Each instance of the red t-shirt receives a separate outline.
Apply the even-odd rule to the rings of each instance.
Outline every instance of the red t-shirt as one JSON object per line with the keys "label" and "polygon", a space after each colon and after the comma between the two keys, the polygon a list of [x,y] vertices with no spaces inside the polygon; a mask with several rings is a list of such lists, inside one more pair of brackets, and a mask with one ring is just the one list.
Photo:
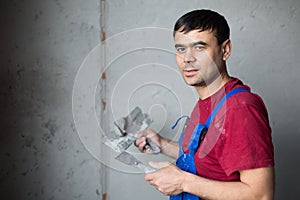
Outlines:
{"label": "red t-shirt", "polygon": [[[255,94],[247,92],[241,92],[230,97],[223,105],[212,121],[206,134],[195,154],[194,158],[198,175],[207,178],[222,181],[240,181],[239,170],[243,170],[257,168],[274,166],[274,155],[271,134],[271,129],[269,125],[267,110],[261,98]],[[204,124],[213,109],[225,94],[235,88],[242,88],[251,89],[244,85],[240,80],[233,78],[225,84],[223,88],[211,96],[203,100],[199,99],[192,113],[185,133],[183,139],[183,150],[186,151],[189,143],[191,135],[195,127],[199,123]]]}

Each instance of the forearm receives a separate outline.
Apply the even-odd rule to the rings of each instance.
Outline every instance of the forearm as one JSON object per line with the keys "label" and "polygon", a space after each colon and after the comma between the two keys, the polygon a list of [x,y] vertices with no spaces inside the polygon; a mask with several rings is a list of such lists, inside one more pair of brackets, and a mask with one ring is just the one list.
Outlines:
{"label": "forearm", "polygon": [[258,200],[254,198],[248,198],[250,197],[249,192],[250,192],[248,186],[240,182],[223,182],[215,181],[207,179],[188,173],[187,174],[185,180],[186,178],[186,180],[183,185],[183,191],[194,194],[202,198],[203,199],[213,200],[217,199],[219,200],[238,199],[243,200],[241,199],[246,199],[248,200],[253,199]]}
{"label": "forearm", "polygon": [[170,157],[177,159],[179,151],[178,143],[165,138],[161,138],[161,146],[160,144],[162,152],[162,153]]}
{"label": "forearm", "polygon": [[226,200],[230,199],[235,200],[235,199],[242,200],[273,200],[273,180],[272,178],[264,184],[258,181],[256,185],[250,184],[245,183],[241,181],[233,182],[224,182],[211,180],[188,173],[184,171],[184,176],[182,184],[183,191],[197,195],[203,199],[214,200]]}

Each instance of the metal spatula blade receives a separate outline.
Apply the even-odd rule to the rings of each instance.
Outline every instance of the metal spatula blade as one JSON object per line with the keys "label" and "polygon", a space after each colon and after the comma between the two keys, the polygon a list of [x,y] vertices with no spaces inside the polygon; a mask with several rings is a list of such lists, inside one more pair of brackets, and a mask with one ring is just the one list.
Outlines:
{"label": "metal spatula blade", "polygon": [[124,151],[115,158],[117,160],[127,165],[134,167],[143,171],[146,173],[150,173],[155,171],[156,169],[146,165],[142,162],[140,161],[132,155]]}

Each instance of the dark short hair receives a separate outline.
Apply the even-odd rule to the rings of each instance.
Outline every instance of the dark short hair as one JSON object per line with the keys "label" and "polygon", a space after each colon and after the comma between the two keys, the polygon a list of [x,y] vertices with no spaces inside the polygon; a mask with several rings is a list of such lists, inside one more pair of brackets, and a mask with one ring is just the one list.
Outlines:
{"label": "dark short hair", "polygon": [[196,10],[188,12],[178,19],[174,26],[173,35],[174,37],[176,32],[177,31],[182,27],[183,29],[179,32],[188,33],[189,31],[196,30],[203,31],[210,30],[213,32],[218,41],[219,45],[223,43],[225,40],[229,39],[230,33],[230,29],[226,20],[223,16],[216,12],[215,11],[207,10],[201,9],[203,10]]}

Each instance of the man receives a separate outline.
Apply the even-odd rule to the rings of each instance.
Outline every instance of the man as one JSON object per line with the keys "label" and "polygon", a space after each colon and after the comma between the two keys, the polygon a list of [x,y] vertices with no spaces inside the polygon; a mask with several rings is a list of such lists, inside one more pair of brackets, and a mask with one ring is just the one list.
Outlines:
{"label": "man", "polygon": [[250,88],[242,83],[239,79],[230,77],[227,71],[226,62],[230,55],[232,46],[229,37],[229,27],[224,17],[214,11],[206,10],[196,10],[183,15],[176,23],[174,27],[174,37],[176,52],[176,60],[180,71],[186,83],[194,87],[198,93],[200,97],[190,117],[187,127],[178,143],[167,139],[149,129],[137,134],[145,136],[134,143],[141,151],[146,152],[145,148],[146,142],[145,137],[149,138],[161,147],[163,153],[177,159],[176,165],[162,162],[151,164],[161,169],[153,173],[146,174],[145,179],[162,193],[174,199],[205,199],[232,200],[236,199],[259,200],[272,200],[274,195],[274,157],[272,140],[267,111],[260,97],[250,92]]}

